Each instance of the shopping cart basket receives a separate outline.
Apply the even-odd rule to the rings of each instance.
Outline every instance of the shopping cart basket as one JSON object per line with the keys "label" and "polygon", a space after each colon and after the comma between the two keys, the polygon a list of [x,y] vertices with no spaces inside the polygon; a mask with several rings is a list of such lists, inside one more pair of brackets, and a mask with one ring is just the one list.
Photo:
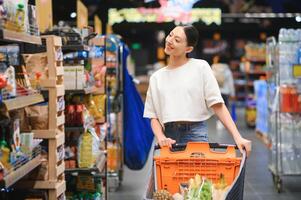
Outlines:
{"label": "shopping cart basket", "polygon": [[204,176],[215,183],[220,178],[220,174],[223,174],[228,185],[230,185],[229,189],[225,195],[225,200],[241,200],[243,199],[246,158],[246,153],[243,152],[242,156],[237,156],[236,151],[237,147],[233,145],[220,144],[214,143],[194,142],[190,142],[186,144],[179,144],[173,145],[173,148],[164,147],[159,150],[157,146],[155,149],[153,166],[144,198],[144,200],[152,200],[154,191],[164,189],[168,191],[172,194],[179,192],[179,185],[182,183],[187,183],[189,179],[194,177],[197,174]]}

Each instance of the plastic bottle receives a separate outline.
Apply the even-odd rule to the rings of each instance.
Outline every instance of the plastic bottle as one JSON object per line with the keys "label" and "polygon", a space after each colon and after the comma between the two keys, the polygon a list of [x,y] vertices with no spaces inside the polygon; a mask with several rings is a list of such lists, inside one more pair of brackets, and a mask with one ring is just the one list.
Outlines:
{"label": "plastic bottle", "polygon": [[25,15],[24,6],[23,4],[19,4],[17,5],[16,16],[16,20],[15,20],[17,24],[18,28],[17,29],[18,32],[24,32],[25,28],[24,26],[25,22]]}

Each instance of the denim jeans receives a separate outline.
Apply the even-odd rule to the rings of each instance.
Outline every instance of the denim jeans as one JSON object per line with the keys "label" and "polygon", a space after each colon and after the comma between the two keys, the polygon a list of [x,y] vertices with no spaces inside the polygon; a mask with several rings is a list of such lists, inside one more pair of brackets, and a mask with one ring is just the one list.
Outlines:
{"label": "denim jeans", "polygon": [[172,139],[176,140],[177,143],[185,143],[193,141],[196,142],[208,142],[208,130],[206,122],[202,121],[200,122],[171,122],[164,124],[165,128],[165,136]]}

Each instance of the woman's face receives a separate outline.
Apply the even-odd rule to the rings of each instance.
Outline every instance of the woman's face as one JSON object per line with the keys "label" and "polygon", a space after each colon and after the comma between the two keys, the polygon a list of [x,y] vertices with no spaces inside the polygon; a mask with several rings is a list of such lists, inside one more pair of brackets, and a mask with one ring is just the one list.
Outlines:
{"label": "woman's face", "polygon": [[184,31],[183,27],[178,26],[173,29],[166,38],[165,43],[165,48],[164,50],[167,55],[172,56],[178,56],[185,55],[191,51],[192,51],[193,48],[187,46],[187,40],[186,35]]}

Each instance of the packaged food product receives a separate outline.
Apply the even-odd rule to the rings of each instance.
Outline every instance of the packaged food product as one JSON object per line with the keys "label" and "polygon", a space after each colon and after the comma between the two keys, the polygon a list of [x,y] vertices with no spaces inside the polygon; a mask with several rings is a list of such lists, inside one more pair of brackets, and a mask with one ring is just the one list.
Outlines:
{"label": "packaged food product", "polygon": [[48,129],[48,104],[37,104],[39,105],[30,106],[25,108],[25,111],[27,116],[29,120],[29,124],[31,128],[31,130],[43,130]]}

